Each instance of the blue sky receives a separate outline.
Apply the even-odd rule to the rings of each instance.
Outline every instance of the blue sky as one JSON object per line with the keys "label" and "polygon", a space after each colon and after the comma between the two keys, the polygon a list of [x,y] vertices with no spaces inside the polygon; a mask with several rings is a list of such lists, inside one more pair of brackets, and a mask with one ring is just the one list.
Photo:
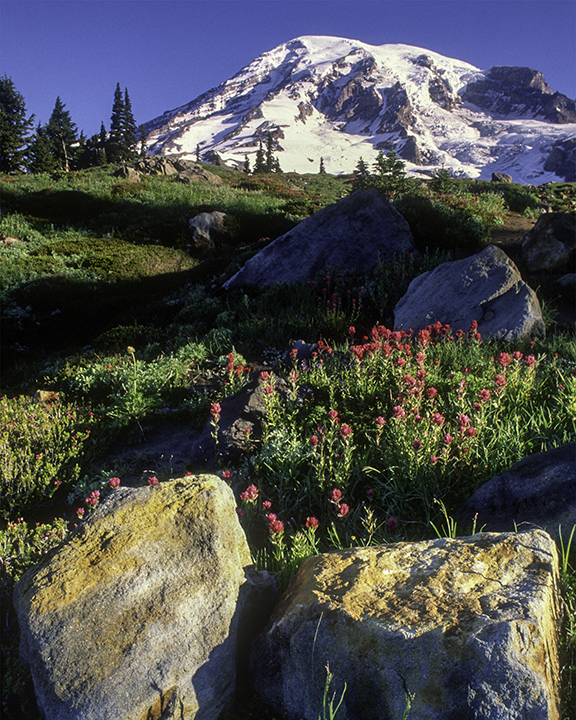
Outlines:
{"label": "blue sky", "polygon": [[0,74],[8,74],[24,97],[28,111],[45,124],[59,95],[77,126],[88,136],[98,132],[102,119],[108,129],[116,82],[128,89],[138,125],[185,103],[232,76],[261,53],[300,35],[332,35],[359,40],[371,44],[402,43],[425,48],[485,69],[497,65],[525,65],[541,71],[552,89],[576,98],[576,0],[0,0]]}

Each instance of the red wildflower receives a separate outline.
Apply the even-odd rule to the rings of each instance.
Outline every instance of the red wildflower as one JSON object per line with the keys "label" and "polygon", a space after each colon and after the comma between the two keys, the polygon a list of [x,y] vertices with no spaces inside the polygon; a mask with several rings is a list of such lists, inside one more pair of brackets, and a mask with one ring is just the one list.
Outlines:
{"label": "red wildflower", "polygon": [[318,519],[314,517],[308,517],[306,521],[306,528],[310,529],[314,529],[318,527],[319,523]]}
{"label": "red wildflower", "polygon": [[429,399],[433,399],[437,394],[437,389],[433,387],[429,387],[426,391],[426,393]]}
{"label": "red wildflower", "polygon": [[440,427],[442,427],[445,422],[445,419],[441,413],[437,412],[436,412],[432,414],[431,418],[432,422],[433,422]]}
{"label": "red wildflower", "polygon": [[480,401],[484,403],[488,401],[490,398],[491,394],[489,389],[484,389],[480,391],[478,396]]}
{"label": "red wildflower", "polygon": [[120,485],[121,481],[119,477],[112,477],[111,479],[110,477],[108,484],[110,488],[116,488]]}
{"label": "red wildflower", "polygon": [[494,382],[497,387],[502,387],[506,386],[507,383],[505,377],[501,374],[499,374],[494,377]]}
{"label": "red wildflower", "polygon": [[240,494],[240,499],[249,502],[253,502],[257,499],[259,492],[258,488],[254,484],[248,486],[245,491]]}
{"label": "red wildflower", "polygon": [[339,516],[341,517],[345,517],[349,512],[349,507],[347,504],[343,503],[339,505],[338,506],[337,511]]}
{"label": "red wildflower", "polygon": [[315,448],[318,444],[319,441],[317,436],[316,435],[312,435],[310,439],[310,441],[311,445]]}
{"label": "red wildflower", "polygon": [[343,424],[340,429],[340,434],[343,439],[346,439],[352,436],[352,429],[349,425],[345,424]]}
{"label": "red wildflower", "polygon": [[262,502],[262,508],[265,510],[270,510],[272,505],[271,501],[270,501],[267,500]]}
{"label": "red wildflower", "polygon": [[338,488],[334,488],[331,492],[331,498],[332,502],[338,503],[342,497],[342,493]]}
{"label": "red wildflower", "polygon": [[155,476],[151,476],[148,480],[148,485],[150,486],[154,486],[160,483],[157,477]]}
{"label": "red wildflower", "polygon": [[400,406],[395,406],[393,409],[394,418],[397,419],[405,419],[406,417],[406,413],[402,407]]}
{"label": "red wildflower", "polygon": [[501,366],[504,370],[505,369],[512,359],[510,355],[508,353],[502,352],[498,357],[498,362]]}

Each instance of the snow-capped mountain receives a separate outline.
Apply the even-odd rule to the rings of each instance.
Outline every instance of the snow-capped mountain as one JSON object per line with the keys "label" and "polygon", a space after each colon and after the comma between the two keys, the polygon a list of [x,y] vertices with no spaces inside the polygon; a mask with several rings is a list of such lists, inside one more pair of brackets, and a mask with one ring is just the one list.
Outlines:
{"label": "snow-capped mountain", "polygon": [[399,44],[376,46],[337,37],[302,36],[261,55],[233,77],[189,103],[146,123],[148,151],[154,155],[178,154],[194,159],[198,145],[205,160],[217,153],[224,162],[242,165],[247,155],[252,167],[260,140],[265,146],[269,131],[274,139],[274,152],[283,171],[318,172],[321,157],[327,173],[350,173],[361,157],[370,164],[380,150],[394,150],[405,160],[408,171],[427,175],[442,166],[451,169],[455,176],[490,178],[492,172],[508,172],[515,181],[536,184],[559,179],[575,180],[576,102],[548,88],[541,73],[528,68],[497,66],[485,72],[467,63],[420,48]]}

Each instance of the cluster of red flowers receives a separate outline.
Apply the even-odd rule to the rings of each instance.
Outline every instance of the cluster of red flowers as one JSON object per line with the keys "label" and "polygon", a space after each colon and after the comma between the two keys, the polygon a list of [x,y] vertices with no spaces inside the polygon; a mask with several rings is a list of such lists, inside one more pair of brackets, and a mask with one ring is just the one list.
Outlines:
{"label": "cluster of red flowers", "polygon": [[350,507],[345,503],[341,503],[342,496],[342,492],[338,488],[334,488],[331,492],[330,497],[330,501],[335,505],[338,516],[342,518],[349,514]]}
{"label": "cluster of red flowers", "polygon": [[252,484],[246,488],[247,489],[240,494],[240,500],[247,502],[255,503],[257,499],[259,494],[259,490],[256,486]]}

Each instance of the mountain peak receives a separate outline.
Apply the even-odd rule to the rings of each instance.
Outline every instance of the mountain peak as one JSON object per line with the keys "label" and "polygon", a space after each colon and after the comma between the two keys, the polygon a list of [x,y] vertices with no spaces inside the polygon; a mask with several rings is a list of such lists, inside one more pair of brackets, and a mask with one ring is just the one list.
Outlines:
{"label": "mountain peak", "polygon": [[426,49],[403,44],[370,45],[359,41],[331,36],[305,35],[293,39],[264,53],[224,83],[182,106],[146,124],[149,151],[155,154],[178,154],[192,158],[197,150],[218,154],[224,162],[240,165],[254,157],[260,143],[272,135],[275,153],[284,171],[317,172],[321,157],[328,173],[352,172],[360,157],[371,163],[379,151],[394,150],[406,161],[410,172],[430,174],[440,167],[450,168],[456,176],[490,177],[492,172],[507,172],[517,181],[542,182],[557,178],[547,162],[552,150],[573,135],[576,129],[576,103],[549,88],[540,72],[527,68],[499,66],[483,71],[469,64]]}

